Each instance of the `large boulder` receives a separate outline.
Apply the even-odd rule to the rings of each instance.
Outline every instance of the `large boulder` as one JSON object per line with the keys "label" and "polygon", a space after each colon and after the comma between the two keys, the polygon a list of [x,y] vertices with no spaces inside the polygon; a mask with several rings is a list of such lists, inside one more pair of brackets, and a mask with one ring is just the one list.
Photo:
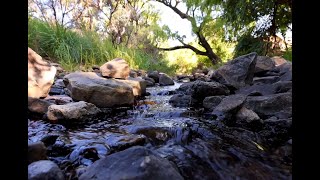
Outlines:
{"label": "large boulder", "polygon": [[280,115],[284,113],[290,115],[288,116],[292,115],[292,93],[288,92],[286,93],[282,93],[263,96],[248,96],[244,104],[245,107],[252,110],[260,116],[261,118],[268,117],[276,115]]}
{"label": "large boulder", "polygon": [[143,147],[139,146],[135,146],[120,152],[115,153],[108,156],[95,162],[90,166],[87,169],[79,178],[79,180],[95,179],[96,180],[106,180],[104,179],[115,180],[123,179],[130,180],[150,180],[148,179],[160,180],[169,179],[182,180],[184,179],[179,173],[177,169],[167,160],[153,153],[149,150]]}
{"label": "large boulder", "polygon": [[77,72],[75,73],[71,73],[65,76],[64,79],[67,88],[70,92],[70,95],[74,101],[83,101],[91,103],[99,107],[105,108],[106,107],[123,106],[132,105],[134,101],[134,96],[133,91],[131,86],[123,82],[117,80],[111,79],[106,79],[102,77],[99,77],[96,73],[92,72]]}
{"label": "large boulder", "polygon": [[100,69],[102,76],[111,78],[126,79],[128,76],[129,78],[130,69],[128,64],[124,59],[120,58],[116,58],[104,64],[100,67]]}
{"label": "large boulder", "polygon": [[195,81],[181,85],[177,91],[187,95],[191,95],[191,97],[201,102],[203,101],[205,97],[211,96],[228,95],[230,92],[228,88],[222,84],[221,84],[217,82],[206,82],[198,80]]}
{"label": "large boulder", "polygon": [[47,160],[42,160],[33,163],[28,166],[28,180],[63,180],[65,179],[64,175],[62,171],[58,166],[58,165],[51,161]]}
{"label": "large boulder", "polygon": [[287,92],[292,89],[292,81],[278,81],[278,82],[271,84],[266,84],[258,83],[251,86],[247,86],[239,89],[239,90],[236,91],[237,94],[242,94],[250,96],[262,96],[281,93]]}
{"label": "large boulder", "polygon": [[174,82],[171,77],[170,78],[167,74],[163,73],[160,73],[159,78],[159,84],[162,86],[174,85]]}
{"label": "large boulder", "polygon": [[257,56],[257,59],[255,68],[254,73],[258,73],[271,70],[275,67],[275,62],[270,57],[264,56]]}
{"label": "large boulder", "polygon": [[256,64],[257,58],[257,53],[254,52],[249,54],[238,57],[230,61],[221,67],[219,68],[212,74],[211,79],[212,79],[226,85],[231,86],[238,89],[239,88],[244,87],[244,86],[252,83]]}
{"label": "large boulder", "polygon": [[93,104],[82,101],[78,102],[69,103],[64,105],[53,105],[49,106],[47,114],[48,119],[52,121],[65,120],[86,120],[96,116],[97,114],[101,112],[99,108],[98,108]]}
{"label": "large boulder", "polygon": [[47,96],[54,81],[54,77],[55,77],[57,71],[55,67],[50,65],[50,64],[42,59],[42,57],[35,52],[30,48],[28,48],[28,97],[32,97],[36,98],[45,97]]}
{"label": "large boulder", "polygon": [[46,160],[48,159],[47,154],[47,149],[44,143],[40,141],[41,142],[37,142],[29,143],[28,146],[28,164],[30,164],[37,161],[42,160]]}

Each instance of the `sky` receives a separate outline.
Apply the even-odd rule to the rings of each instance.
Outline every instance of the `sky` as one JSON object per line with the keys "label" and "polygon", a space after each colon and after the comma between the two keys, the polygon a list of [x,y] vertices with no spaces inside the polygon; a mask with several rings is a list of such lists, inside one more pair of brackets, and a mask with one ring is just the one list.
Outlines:
{"label": "sky", "polygon": [[[185,42],[187,43],[192,41],[192,40],[196,37],[192,36],[191,24],[189,21],[185,19],[181,19],[179,15],[178,15],[172,10],[161,3],[157,2],[149,2],[154,5],[155,5],[155,10],[159,10],[160,12],[160,16],[162,21],[158,24],[163,25],[168,25],[172,32],[178,31],[181,36],[185,35],[186,37]],[[169,39],[169,44],[170,46],[181,45],[180,41]],[[286,40],[292,41],[292,33],[289,29],[286,34]],[[179,4],[178,7],[182,12],[186,12],[186,6]],[[282,35],[278,33],[277,35],[282,38]]]}
{"label": "sky", "polygon": [[[159,23],[161,27],[163,25],[168,25],[172,32],[178,31],[181,36],[185,35],[186,37],[185,41],[186,43],[190,42],[195,38],[192,36],[191,23],[187,20],[185,19],[181,19],[181,17],[168,7],[167,7],[161,3],[157,2],[149,2],[154,5],[155,5],[155,10],[159,10],[160,12],[160,16],[162,21]],[[179,41],[175,40],[169,40],[169,45],[172,46],[177,45],[181,45],[181,43]],[[178,7],[181,11],[185,12],[186,10],[186,6],[182,6],[182,4],[179,4]]]}

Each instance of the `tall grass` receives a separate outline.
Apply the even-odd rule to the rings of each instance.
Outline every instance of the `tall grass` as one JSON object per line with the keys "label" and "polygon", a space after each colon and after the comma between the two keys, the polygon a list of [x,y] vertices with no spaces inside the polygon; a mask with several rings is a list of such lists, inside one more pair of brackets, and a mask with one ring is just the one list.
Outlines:
{"label": "tall grass", "polygon": [[114,46],[108,38],[102,40],[100,36],[95,32],[90,31],[76,32],[64,28],[59,26],[54,26],[39,20],[30,18],[28,25],[28,46],[31,48],[43,57],[49,58],[53,61],[60,63],[66,71],[73,71],[81,69],[89,69],[94,65],[101,65],[108,61],[118,57],[125,59],[129,64],[131,69],[158,70],[170,74],[175,73],[176,66],[170,66],[166,60],[159,58],[161,56],[155,57],[146,53],[139,49],[134,49],[123,46]]}

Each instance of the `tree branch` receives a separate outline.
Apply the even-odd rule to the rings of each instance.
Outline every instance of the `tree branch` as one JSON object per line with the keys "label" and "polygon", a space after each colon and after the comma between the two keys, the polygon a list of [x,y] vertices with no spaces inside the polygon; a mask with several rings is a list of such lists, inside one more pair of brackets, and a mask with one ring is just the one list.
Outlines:
{"label": "tree branch", "polygon": [[163,48],[157,47],[157,49],[167,51],[169,51],[181,49],[190,49],[195,52],[195,53],[199,55],[203,55],[205,56],[208,54],[205,52],[201,51],[198,49],[190,45],[186,44],[182,46],[178,46],[167,48]]}

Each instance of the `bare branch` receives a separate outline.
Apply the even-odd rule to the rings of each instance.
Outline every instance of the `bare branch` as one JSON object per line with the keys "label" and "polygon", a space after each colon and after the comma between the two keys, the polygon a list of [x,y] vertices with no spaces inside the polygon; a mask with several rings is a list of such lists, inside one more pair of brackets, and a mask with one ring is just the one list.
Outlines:
{"label": "bare branch", "polygon": [[157,49],[167,51],[169,51],[181,49],[190,49],[195,52],[195,53],[199,55],[203,55],[205,56],[208,54],[205,52],[201,51],[198,49],[190,45],[186,45],[188,44],[182,46],[178,46],[167,48],[162,48],[158,47]]}

